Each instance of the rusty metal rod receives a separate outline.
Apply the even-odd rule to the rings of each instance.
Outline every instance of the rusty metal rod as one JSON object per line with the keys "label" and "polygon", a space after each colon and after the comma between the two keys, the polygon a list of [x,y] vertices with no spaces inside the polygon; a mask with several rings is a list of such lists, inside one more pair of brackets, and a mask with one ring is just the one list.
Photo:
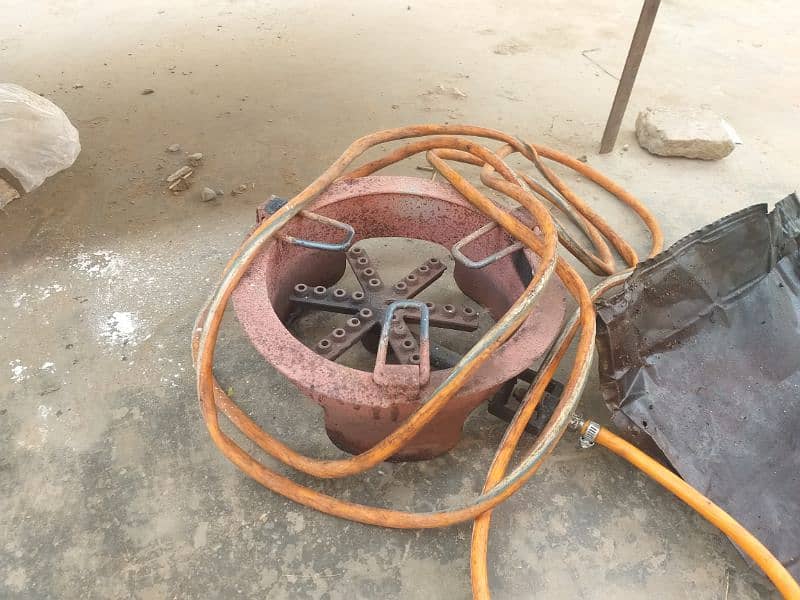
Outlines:
{"label": "rusty metal rod", "polygon": [[627,107],[638,72],[660,4],[660,0],[645,0],[634,33],[624,67],[615,95],[600,145],[600,154],[609,153],[614,147],[625,111]]}

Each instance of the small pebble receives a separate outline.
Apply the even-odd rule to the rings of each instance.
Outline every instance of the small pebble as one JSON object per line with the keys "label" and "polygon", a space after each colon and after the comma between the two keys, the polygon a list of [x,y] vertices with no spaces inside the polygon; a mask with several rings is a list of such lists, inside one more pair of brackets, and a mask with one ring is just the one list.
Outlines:
{"label": "small pebble", "polygon": [[170,183],[189,175],[194,171],[188,166],[183,166],[171,174],[166,178],[167,183]]}
{"label": "small pebble", "polygon": [[217,192],[209,187],[204,187],[201,192],[201,201],[206,202],[213,200],[217,197]]}
{"label": "small pebble", "polygon": [[150,88],[145,88],[147,89],[142,90],[141,95],[149,95],[154,93],[154,90]]}
{"label": "small pebble", "polygon": [[75,83],[73,86],[74,89],[80,89],[84,87],[84,85],[80,83]]}
{"label": "small pebble", "polygon": [[629,145],[628,144],[624,144],[622,148],[623,151],[628,151],[629,147]]}
{"label": "small pebble", "polygon": [[231,194],[235,196],[245,193],[247,190],[247,185],[245,184],[239,184],[236,188],[232,190]]}
{"label": "small pebble", "polygon": [[170,152],[179,152],[181,149],[181,145],[176,143],[167,147],[167,151]]}
{"label": "small pebble", "polygon": [[169,185],[168,189],[174,193],[182,192],[188,189],[190,185],[190,181],[187,179],[178,179]]}
{"label": "small pebble", "polygon": [[579,156],[578,159],[579,161],[584,163],[588,163],[588,158],[586,154]]}
{"label": "small pebble", "polygon": [[189,155],[187,158],[189,163],[195,166],[199,165],[203,158],[203,154],[198,152],[199,153],[194,153]]}

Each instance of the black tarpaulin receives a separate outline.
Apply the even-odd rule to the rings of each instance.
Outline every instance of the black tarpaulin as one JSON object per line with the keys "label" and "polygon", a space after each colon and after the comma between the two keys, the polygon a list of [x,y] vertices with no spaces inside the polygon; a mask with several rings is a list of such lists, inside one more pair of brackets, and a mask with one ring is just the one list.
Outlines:
{"label": "black tarpaulin", "polygon": [[769,214],[765,204],[756,205],[726,217],[682,239],[667,250],[640,265],[616,296],[598,302],[598,343],[601,385],[605,402],[612,412],[612,419],[623,435],[653,455],[661,452],[683,478],[730,513],[763,542],[783,562],[796,578],[800,578],[800,254],[800,203],[795,193],[779,202]]}

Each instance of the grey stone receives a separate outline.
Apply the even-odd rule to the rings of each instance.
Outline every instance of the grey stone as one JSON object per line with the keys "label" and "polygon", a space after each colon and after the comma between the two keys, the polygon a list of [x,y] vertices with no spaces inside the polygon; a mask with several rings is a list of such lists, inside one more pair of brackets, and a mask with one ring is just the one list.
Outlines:
{"label": "grey stone", "polygon": [[186,166],[182,166],[166,178],[166,182],[170,183],[179,179],[185,178],[185,177],[190,175],[193,171],[192,167]]}
{"label": "grey stone", "polygon": [[205,202],[213,200],[217,197],[217,192],[211,188],[207,187],[204,187],[201,192],[200,199]]}
{"label": "grey stone", "polygon": [[181,192],[186,190],[190,187],[191,183],[187,178],[181,178],[171,183],[168,187],[169,190],[175,193]]}
{"label": "grey stone", "polygon": [[723,123],[722,118],[709,110],[680,110],[647,108],[638,115],[636,122],[636,135],[640,146],[654,154],[664,156],[677,156],[710,160],[718,160],[730,154],[733,150],[735,145]]}
{"label": "grey stone", "polygon": [[197,152],[192,154],[188,155],[187,159],[190,164],[195,166],[199,165],[202,161],[203,157],[202,153]]}
{"label": "grey stone", "polygon": [[176,143],[167,147],[167,151],[172,152],[179,152],[181,149],[181,145]]}

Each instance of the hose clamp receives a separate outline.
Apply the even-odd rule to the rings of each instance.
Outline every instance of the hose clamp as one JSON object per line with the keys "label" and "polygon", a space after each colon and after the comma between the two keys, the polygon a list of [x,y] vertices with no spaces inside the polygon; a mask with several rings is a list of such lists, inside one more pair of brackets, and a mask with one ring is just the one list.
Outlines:
{"label": "hose clamp", "polygon": [[597,423],[593,421],[589,421],[588,427],[587,427],[585,432],[580,436],[579,441],[580,447],[583,449],[587,449],[593,447],[598,434],[599,434],[601,426]]}

